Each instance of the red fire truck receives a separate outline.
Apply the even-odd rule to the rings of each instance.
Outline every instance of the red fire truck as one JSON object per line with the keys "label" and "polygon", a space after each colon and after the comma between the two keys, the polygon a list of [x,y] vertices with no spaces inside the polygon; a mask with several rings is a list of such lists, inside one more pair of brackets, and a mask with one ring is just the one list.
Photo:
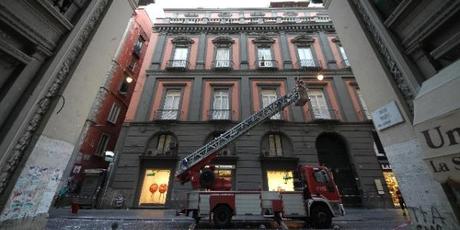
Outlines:
{"label": "red fire truck", "polygon": [[283,218],[304,220],[316,228],[330,228],[333,217],[341,215],[345,213],[337,187],[333,179],[332,173],[325,167],[319,166],[299,165],[292,178],[284,178],[294,180],[296,191],[285,192],[271,191],[231,191],[231,182],[223,178],[217,177],[211,164],[216,157],[218,151],[244,134],[251,129],[293,103],[297,106],[303,106],[309,101],[303,81],[297,81],[296,87],[287,95],[279,98],[272,103],[222,134],[179,161],[175,177],[182,183],[191,182],[192,186],[196,191],[187,194],[186,213],[191,214],[197,223],[204,217],[209,217],[216,227],[224,227],[230,224],[233,216],[257,216],[263,218],[272,218],[281,225]]}

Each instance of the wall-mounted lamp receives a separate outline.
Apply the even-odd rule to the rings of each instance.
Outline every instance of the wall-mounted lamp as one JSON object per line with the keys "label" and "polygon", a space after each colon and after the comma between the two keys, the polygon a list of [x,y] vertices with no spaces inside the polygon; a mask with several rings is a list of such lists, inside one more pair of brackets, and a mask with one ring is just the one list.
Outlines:
{"label": "wall-mounted lamp", "polygon": [[324,79],[324,74],[323,76],[320,72],[316,77],[317,79],[321,81],[322,80]]}
{"label": "wall-mounted lamp", "polygon": [[133,82],[133,78],[129,76],[127,77],[125,78],[127,79],[125,79],[127,83],[129,83]]}

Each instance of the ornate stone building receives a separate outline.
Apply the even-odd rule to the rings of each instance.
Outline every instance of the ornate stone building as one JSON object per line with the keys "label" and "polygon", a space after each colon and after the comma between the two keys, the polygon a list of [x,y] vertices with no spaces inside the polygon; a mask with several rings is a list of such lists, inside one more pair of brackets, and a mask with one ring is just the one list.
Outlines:
{"label": "ornate stone building", "polygon": [[[174,207],[183,204],[184,192],[191,190],[189,185],[181,185],[174,180],[174,170],[179,159],[260,109],[294,87],[296,77],[307,83],[311,100],[306,107],[289,107],[249,132],[220,152],[215,164],[219,175],[231,179],[234,190],[294,190],[293,173],[297,164],[323,164],[331,168],[346,205],[351,206],[378,207],[390,206],[389,193],[374,149],[373,128],[346,55],[336,34],[332,23],[324,9],[307,8],[304,3],[287,7],[219,9],[165,9],[165,17],[157,19],[153,28],[156,41],[154,54],[142,89],[135,93],[129,109],[127,120],[121,132],[116,150],[117,158],[106,195],[106,207],[113,207],[116,199],[124,198],[123,207],[135,208]],[[323,80],[316,79],[319,74],[324,76]]]}
{"label": "ornate stone building", "polygon": [[336,26],[337,32],[346,48],[357,80],[362,89],[362,93],[367,102],[379,135],[390,162],[399,180],[402,193],[408,206],[413,225],[420,229],[459,229],[460,213],[460,124],[460,104],[459,100],[460,74],[460,1],[429,0],[411,1],[391,0],[387,1],[373,0],[329,0],[324,2]]}
{"label": "ornate stone building", "polygon": [[138,1],[84,0],[6,0],[0,2],[0,154],[0,206],[2,210],[1,220],[34,217],[47,212],[74,147],[79,141],[79,136],[99,87],[104,80],[129,19],[138,5]]}

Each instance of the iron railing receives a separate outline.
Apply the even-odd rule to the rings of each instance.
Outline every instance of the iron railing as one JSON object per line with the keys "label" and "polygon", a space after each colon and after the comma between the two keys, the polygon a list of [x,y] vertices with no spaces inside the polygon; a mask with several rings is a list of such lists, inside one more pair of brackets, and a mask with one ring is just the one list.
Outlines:
{"label": "iron railing", "polygon": [[188,69],[189,63],[187,60],[169,60],[167,63],[167,69],[174,70],[186,70]]}
{"label": "iron railing", "polygon": [[214,62],[213,60],[213,65],[214,69],[219,70],[231,70],[233,67],[233,61],[231,60],[215,60]]}
{"label": "iron railing", "polygon": [[339,120],[340,118],[339,112],[337,110],[333,109],[308,109],[307,111],[310,115],[310,117],[314,120]]}
{"label": "iron railing", "polygon": [[181,113],[181,111],[177,109],[162,109],[160,110],[156,110],[154,113],[154,118],[157,120],[178,120]]}
{"label": "iron railing", "polygon": [[209,120],[231,120],[232,118],[232,113],[233,111],[229,109],[213,109],[208,111],[208,116]]}
{"label": "iron railing", "polygon": [[260,69],[277,69],[277,61],[275,60],[257,60],[256,63],[257,68]]}

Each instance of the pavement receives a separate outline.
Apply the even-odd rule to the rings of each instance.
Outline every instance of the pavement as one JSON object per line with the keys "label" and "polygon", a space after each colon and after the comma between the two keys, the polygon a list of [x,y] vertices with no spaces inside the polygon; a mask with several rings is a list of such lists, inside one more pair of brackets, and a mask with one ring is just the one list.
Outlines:
{"label": "pavement", "polygon": [[[138,230],[145,229],[159,229],[163,230],[172,229],[210,229],[214,227],[207,220],[203,220],[196,226],[192,218],[181,215],[177,216],[175,210],[163,209],[108,209],[104,210],[98,209],[80,209],[78,214],[72,214],[70,209],[54,209],[50,210],[46,229],[58,230],[95,229],[134,229]],[[409,218],[403,216],[401,210],[397,209],[378,209],[348,208],[346,216],[334,218],[333,221],[334,229],[409,229],[408,223]],[[270,229],[274,229],[278,228],[277,224],[270,220],[264,221],[248,218],[242,218],[236,217],[233,224],[229,229],[258,229],[263,228]],[[291,229],[306,229],[302,221],[286,221],[287,226]]]}

